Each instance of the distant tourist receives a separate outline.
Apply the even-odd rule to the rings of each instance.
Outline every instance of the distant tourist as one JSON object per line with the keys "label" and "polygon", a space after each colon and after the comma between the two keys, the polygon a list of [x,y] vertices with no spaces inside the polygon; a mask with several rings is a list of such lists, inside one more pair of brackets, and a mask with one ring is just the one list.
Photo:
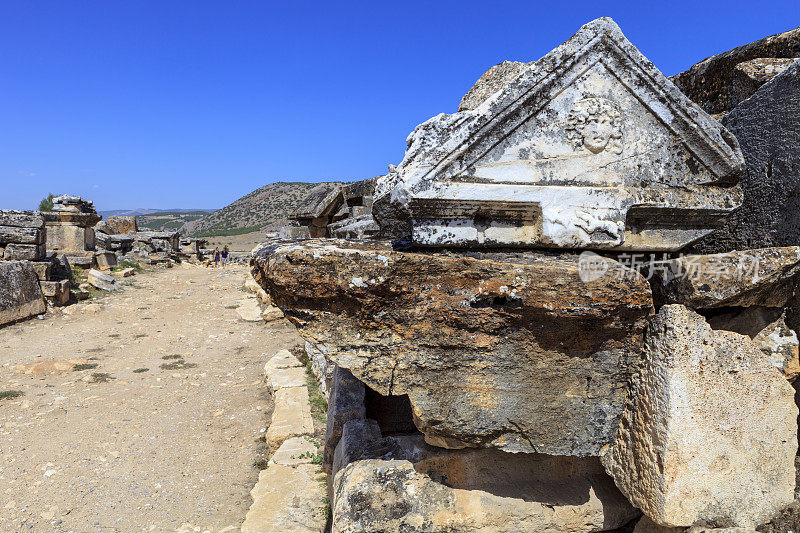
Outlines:
{"label": "distant tourist", "polygon": [[228,247],[229,246],[225,245],[221,253],[221,262],[223,269],[228,262],[228,258],[229,250],[228,252]]}
{"label": "distant tourist", "polygon": [[216,247],[214,251],[214,255],[213,259],[214,265],[215,269],[218,265],[220,261],[220,252],[218,247]]}

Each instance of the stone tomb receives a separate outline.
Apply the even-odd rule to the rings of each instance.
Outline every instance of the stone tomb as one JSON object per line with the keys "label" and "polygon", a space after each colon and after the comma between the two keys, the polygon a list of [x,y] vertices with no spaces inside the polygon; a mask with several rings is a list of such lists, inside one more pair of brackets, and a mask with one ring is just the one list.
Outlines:
{"label": "stone tomb", "polygon": [[[738,183],[745,163],[735,138],[708,114],[690,101],[626,39],[612,19],[600,18],[583,26],[572,38],[536,62],[522,66],[473,108],[450,115],[441,114],[418,126],[408,139],[408,149],[400,166],[377,184],[375,218],[382,228],[404,218],[408,225],[393,232],[396,238],[410,233],[415,244],[426,246],[507,246],[622,250],[676,250],[708,234],[742,203]],[[378,205],[381,201],[391,203],[394,213]]]}
{"label": "stone tomb", "polygon": [[62,195],[53,199],[53,211],[43,213],[47,229],[47,251],[56,251],[70,256],[85,257],[90,257],[95,248],[95,234],[93,226],[102,219],[97,213],[92,203],[75,196]]}

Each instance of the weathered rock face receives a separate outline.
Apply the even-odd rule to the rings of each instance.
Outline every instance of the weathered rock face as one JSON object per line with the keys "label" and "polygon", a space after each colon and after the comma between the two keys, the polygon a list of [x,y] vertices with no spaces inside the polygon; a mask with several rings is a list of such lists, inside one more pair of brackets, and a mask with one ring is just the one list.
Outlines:
{"label": "weathered rock face", "polygon": [[38,277],[30,263],[23,261],[2,261],[0,265],[0,325],[22,319],[45,312],[46,308],[40,287]]}
{"label": "weathered rock face", "polygon": [[631,361],[639,355],[646,320],[652,312],[651,291],[642,277],[612,261],[604,262],[605,275],[593,281],[581,281],[577,256],[561,256],[490,254],[463,256],[394,252],[387,244],[338,241],[306,241],[302,243],[256,249],[254,262],[255,276],[308,342],[326,349],[325,355],[382,395],[409,395],[416,423],[429,442],[444,447],[496,447],[505,450],[570,455],[595,455],[613,441],[617,420],[623,406]]}
{"label": "weathered rock face", "polygon": [[779,369],[790,381],[794,381],[800,374],[799,344],[797,334],[786,325],[785,321],[782,317],[763,329],[753,338],[753,342],[768,356],[773,366]]}
{"label": "weathered rock face", "polygon": [[703,317],[681,305],[668,305],[661,308],[648,330],[642,366],[632,379],[631,398],[621,421],[616,443],[602,461],[622,492],[647,515],[661,526],[689,526],[699,521],[711,527],[752,527],[767,520],[783,506],[792,501],[795,484],[794,459],[797,448],[797,408],[794,402],[794,390],[765,354],[745,336],[730,332],[712,330]]}
{"label": "weathered rock face", "polygon": [[[398,169],[378,180],[373,215],[385,234],[403,238],[410,233],[415,243],[430,246],[504,246],[626,250],[677,250],[707,234],[741,203],[741,191],[736,185],[745,165],[735,138],[683,94],[626,39],[611,19],[598,19],[582,27],[575,36],[536,62],[522,66],[519,73],[491,74],[476,92],[479,106],[450,115],[440,114],[417,127],[407,140],[408,149]],[[506,83],[489,97],[477,96],[492,87],[495,79]]]}
{"label": "weathered rock face", "polygon": [[[529,459],[524,454],[518,458],[524,466],[514,472],[514,478],[522,483],[521,487],[536,487],[525,498],[493,494],[487,490],[456,488],[435,481],[421,469],[407,460],[361,460],[350,464],[336,474],[334,482],[333,532],[423,531],[435,533],[484,532],[576,533],[613,529],[636,517],[636,513],[603,474],[596,459],[560,458],[564,464],[557,464],[558,459],[539,456]],[[455,484],[462,482],[473,483],[479,487],[484,483],[492,484],[492,479],[482,478],[478,471],[456,472]],[[594,470],[589,464],[593,460]]]}
{"label": "weathered rock face", "polygon": [[800,28],[762,39],[720,54],[708,58],[693,66],[688,70],[670,78],[682,92],[708,112],[715,114],[727,113],[752,94],[764,83],[788,64],[792,58],[800,58]]}
{"label": "weathered rock face", "polygon": [[[702,253],[726,252],[730,250],[793,245],[800,244],[800,133],[800,99],[796,98],[800,90],[800,62],[796,62],[760,88],[749,98],[741,103],[723,120],[723,124],[735,135],[740,144],[747,166],[747,172],[740,182],[744,193],[742,207],[729,218],[721,228],[695,246],[693,250]],[[793,31],[800,44],[800,29]]]}
{"label": "weathered rock face", "polygon": [[777,308],[783,307],[793,296],[800,274],[800,247],[789,247],[757,249],[718,254],[698,255],[688,255],[672,260],[660,262],[653,272],[653,294],[657,305],[677,303],[696,309],[732,307],[748,307],[757,306]]}

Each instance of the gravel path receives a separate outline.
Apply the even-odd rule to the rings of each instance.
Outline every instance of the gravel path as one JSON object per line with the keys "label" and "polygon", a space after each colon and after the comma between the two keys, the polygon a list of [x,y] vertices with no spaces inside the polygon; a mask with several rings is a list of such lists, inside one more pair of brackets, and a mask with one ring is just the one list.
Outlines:
{"label": "gravel path", "polygon": [[[240,290],[248,270],[239,265],[223,270],[183,265],[136,275],[123,291],[66,308],[70,315],[58,312],[0,329],[0,392],[17,389],[24,394],[15,398],[0,398],[0,531],[125,531],[237,531],[251,502],[249,492],[257,480],[258,470],[253,464],[266,456],[263,432],[273,408],[263,378],[263,363],[278,349],[293,347],[300,340],[285,320],[267,324],[241,321],[234,308],[247,294]],[[16,366],[39,361],[84,359],[83,368],[22,374]]]}

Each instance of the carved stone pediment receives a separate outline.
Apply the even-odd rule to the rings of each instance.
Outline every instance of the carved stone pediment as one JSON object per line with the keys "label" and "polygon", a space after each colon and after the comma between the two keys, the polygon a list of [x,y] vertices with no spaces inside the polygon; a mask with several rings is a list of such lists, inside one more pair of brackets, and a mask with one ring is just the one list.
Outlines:
{"label": "carved stone pediment", "polygon": [[524,66],[519,75],[473,109],[450,115],[440,115],[419,126],[409,137],[407,154],[397,171],[395,197],[403,199],[411,216],[413,240],[423,246],[508,246],[634,250],[677,250],[707,234],[741,203],[741,192],[737,184],[745,164],[736,140],[718,122],[692,103],[626,39],[614,21],[603,17],[583,26],[575,36],[536,62]]}

